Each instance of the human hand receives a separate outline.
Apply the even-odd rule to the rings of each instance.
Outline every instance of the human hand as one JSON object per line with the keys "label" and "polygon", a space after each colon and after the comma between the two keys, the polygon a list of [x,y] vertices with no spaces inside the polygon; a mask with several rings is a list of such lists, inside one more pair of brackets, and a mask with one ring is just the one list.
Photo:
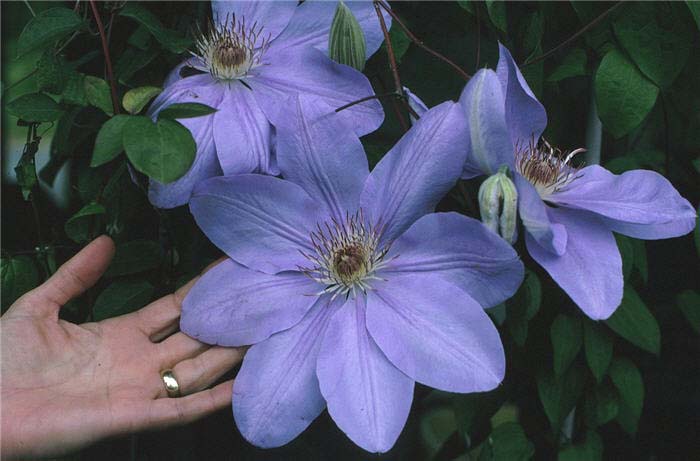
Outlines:
{"label": "human hand", "polygon": [[[2,402],[2,458],[56,455],[78,449],[105,437],[142,430],[187,423],[229,405],[232,393],[232,380],[207,389],[220,376],[242,360],[244,349],[207,346],[177,331],[182,301],[194,280],[173,294],[164,297],[133,313],[99,322],[79,325],[57,319],[60,307],[93,285],[105,271],[114,253],[114,243],[105,235],[95,240],[59,269],[47,282],[18,299],[0,320],[2,352],[0,391]],[[160,371],[172,368],[184,397],[168,398]]]}

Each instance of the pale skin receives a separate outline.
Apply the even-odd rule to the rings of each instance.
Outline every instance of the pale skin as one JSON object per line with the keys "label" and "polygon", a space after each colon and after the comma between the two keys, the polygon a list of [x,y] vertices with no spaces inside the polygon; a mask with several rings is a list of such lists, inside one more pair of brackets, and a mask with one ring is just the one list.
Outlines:
{"label": "pale skin", "polygon": [[[96,283],[107,267],[114,253],[114,243],[105,235],[95,240],[59,269],[47,282],[18,299],[0,320],[2,355],[0,384],[1,424],[1,453],[3,459],[55,456],[74,451],[107,437],[188,423],[220,409],[230,407],[233,381],[227,381],[210,388],[211,384],[243,359],[244,349],[207,346],[177,331],[182,301],[195,279],[173,294],[164,297],[133,313],[100,322],[77,325],[58,319],[60,307]],[[182,398],[167,397],[160,371],[172,368],[182,390]]]}

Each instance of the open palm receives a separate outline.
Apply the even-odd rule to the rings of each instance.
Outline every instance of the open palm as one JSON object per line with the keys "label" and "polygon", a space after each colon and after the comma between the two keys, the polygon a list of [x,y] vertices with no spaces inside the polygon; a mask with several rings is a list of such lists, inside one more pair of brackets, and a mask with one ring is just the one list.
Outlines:
{"label": "open palm", "polygon": [[[58,319],[58,311],[62,305],[94,284],[106,268],[113,254],[113,244],[109,238],[101,236],[66,264],[47,282],[19,299],[0,320],[3,359],[1,375],[3,455],[37,456],[71,451],[108,436],[188,422],[230,404],[232,380],[206,389],[215,380],[241,360],[243,353],[241,349],[209,347],[177,331],[181,302],[192,283],[134,313],[100,322],[77,325]],[[168,398],[159,374],[163,369],[174,369],[184,397]]]}

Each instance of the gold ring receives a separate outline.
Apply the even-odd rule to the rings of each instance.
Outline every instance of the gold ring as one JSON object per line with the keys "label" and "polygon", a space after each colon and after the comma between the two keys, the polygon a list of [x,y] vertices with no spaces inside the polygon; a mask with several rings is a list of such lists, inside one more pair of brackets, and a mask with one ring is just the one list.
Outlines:
{"label": "gold ring", "polygon": [[180,386],[172,370],[168,369],[161,372],[161,378],[164,384],[168,397],[181,397]]}

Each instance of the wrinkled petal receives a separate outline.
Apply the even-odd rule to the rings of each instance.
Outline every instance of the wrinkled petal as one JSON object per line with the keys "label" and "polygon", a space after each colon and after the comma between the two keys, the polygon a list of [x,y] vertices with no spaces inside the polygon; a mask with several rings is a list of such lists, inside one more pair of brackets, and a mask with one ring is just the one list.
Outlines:
{"label": "wrinkled petal", "polygon": [[[288,26],[275,42],[274,46],[283,47],[311,46],[327,54],[330,28],[334,17],[338,2],[323,0],[308,0],[298,6],[294,15],[289,22]],[[364,33],[366,44],[366,55],[367,59],[378,50],[384,38],[376,12],[371,1],[345,1],[346,6],[350,9],[360,25]],[[391,26],[391,16],[383,10],[382,12],[388,31]]]}
{"label": "wrinkled petal", "polygon": [[293,115],[277,125],[277,154],[279,165],[285,179],[296,183],[327,207],[328,213],[340,222],[344,220],[346,213],[354,213],[359,205],[359,197],[369,172],[366,155],[358,137],[331,108],[321,101],[305,96],[295,96],[287,101]]}
{"label": "wrinkled petal", "polygon": [[398,142],[382,159],[376,166],[367,179],[360,202],[364,211],[369,213],[373,223],[379,223],[385,227],[382,239],[387,242],[397,237],[422,216],[433,211],[436,205],[454,185],[459,177],[465,158],[466,131],[460,128],[464,123],[464,117],[458,105],[448,101],[429,110]]}
{"label": "wrinkled petal", "polygon": [[229,23],[234,16],[237,21],[245,21],[246,27],[252,27],[255,23],[258,27],[262,27],[261,36],[267,37],[269,35],[270,39],[273,39],[279,35],[289,23],[296,10],[296,2],[290,1],[230,1],[212,0],[211,4],[212,10],[212,15],[217,24],[222,24],[228,19]]}
{"label": "wrinkled petal", "polygon": [[279,174],[271,163],[271,125],[257,103],[251,91],[242,84],[236,82],[227,86],[222,100],[214,117],[214,137],[219,161],[225,175],[229,175],[245,173]]}
{"label": "wrinkled petal", "polygon": [[271,335],[296,325],[303,317],[316,300],[315,295],[323,289],[318,284],[300,272],[285,272],[275,275],[271,275],[251,270],[231,260],[227,259],[205,273],[190,290],[183,302],[180,329],[188,335],[205,343],[226,346],[238,346],[254,344],[266,339]]}
{"label": "wrinkled petal", "polygon": [[252,269],[272,274],[287,270],[297,270],[299,266],[307,265],[308,261],[300,252],[312,253],[313,249],[309,236],[316,224],[326,220],[319,214],[317,202],[313,200],[297,185],[271,176],[255,175],[239,175],[235,176],[213,178],[198,184],[190,201],[190,209],[198,225],[212,242],[234,260]]}
{"label": "wrinkled petal", "polygon": [[621,257],[613,233],[594,215],[584,211],[551,208],[547,210],[551,220],[565,226],[568,236],[565,252],[560,257],[542,248],[530,235],[526,233],[526,245],[530,254],[550,275],[581,309],[586,315],[595,320],[606,319],[612,314],[621,302],[623,289],[623,281]]}
{"label": "wrinkled petal", "polygon": [[[221,175],[222,171],[216,155],[213,133],[213,115],[177,120],[191,132],[197,147],[195,158],[191,167],[182,177],[170,183],[164,184],[154,180],[149,180],[148,198],[153,205],[160,208],[172,208],[186,204],[189,200],[193,189],[197,183],[206,179]],[[149,110],[149,116],[155,119],[161,110],[174,103],[193,102],[201,102],[215,108],[217,107],[222,97],[221,89],[208,75],[183,79],[167,87],[156,99]]]}
{"label": "wrinkled petal", "polygon": [[499,61],[497,67],[497,74],[502,86],[502,90],[505,97],[505,115],[506,123],[510,133],[511,140],[513,145],[526,144],[532,140],[537,141],[547,125],[547,117],[545,109],[535,96],[521,73],[507,48],[499,43]]}
{"label": "wrinkled petal", "polygon": [[564,253],[567,243],[567,229],[562,225],[551,221],[547,211],[550,208],[543,202],[534,186],[533,186],[524,178],[519,173],[514,173],[513,177],[518,193],[518,209],[522,222],[531,237],[535,239],[540,246],[553,254],[560,255]]}
{"label": "wrinkled petal", "polygon": [[395,274],[438,274],[463,289],[483,307],[491,307],[504,301],[513,295],[523,280],[524,272],[523,266],[517,254],[509,244],[478,221],[456,213],[431,213],[419,219],[402,235],[394,241],[385,259],[391,260],[390,265],[382,271],[380,277],[390,279]]}
{"label": "wrinkled petal", "polygon": [[467,173],[479,171],[488,175],[495,173],[502,164],[512,166],[514,162],[514,146],[511,140],[505,117],[505,101],[501,85],[495,72],[487,69],[482,69],[471,78],[461,94],[459,102],[466,114],[467,125],[470,136],[469,149],[467,156],[465,169]]}
{"label": "wrinkled petal", "polygon": [[683,198],[668,180],[656,172],[647,170],[633,170],[616,175],[597,165],[591,165],[581,170],[577,178],[567,188],[552,195],[551,201],[562,206],[591,211],[603,217],[605,222],[613,231],[641,239],[660,239],[680,236],[692,231],[695,225],[696,213],[691,204]]}
{"label": "wrinkled petal", "polygon": [[277,447],[286,444],[298,435],[322,412],[326,405],[320,391],[316,371],[318,352],[325,328],[334,309],[328,305],[328,296],[319,299],[300,323],[289,329],[276,334],[264,341],[253,346],[247,351],[241,368],[236,377],[232,399],[234,419],[241,433],[250,443],[263,448]]}
{"label": "wrinkled petal", "polygon": [[[407,97],[408,103],[412,110],[420,117],[429,110],[427,106],[418,96],[411,92],[408,88],[404,86],[403,89],[405,96]],[[417,119],[411,113],[411,123],[414,124]]]}
{"label": "wrinkled petal", "polygon": [[502,381],[505,371],[505,356],[498,332],[481,306],[464,291],[435,274],[394,276],[385,283],[368,293],[367,308],[367,327],[372,337],[390,361],[408,376],[425,385],[449,392],[477,392],[492,390]]}
{"label": "wrinkled petal", "polygon": [[317,371],[321,392],[327,403],[329,413],[340,429],[344,431],[353,442],[369,452],[386,452],[394,445],[406,422],[413,397],[414,381],[391,364],[367,332],[365,318],[365,296],[349,300],[333,315],[325,332],[318,356]]}
{"label": "wrinkled petal", "polygon": [[[374,95],[374,91],[366,76],[353,68],[336,63],[316,49],[305,47],[279,50],[271,47],[264,56],[264,64],[254,70],[255,74],[245,80],[253,89],[254,95],[268,119],[275,125],[291,116],[290,108],[281,103],[294,94],[309,94],[317,97],[335,109],[366,96]],[[376,130],[383,122],[384,114],[380,103],[375,99],[354,105],[338,113],[354,128],[356,134],[361,136]]]}

